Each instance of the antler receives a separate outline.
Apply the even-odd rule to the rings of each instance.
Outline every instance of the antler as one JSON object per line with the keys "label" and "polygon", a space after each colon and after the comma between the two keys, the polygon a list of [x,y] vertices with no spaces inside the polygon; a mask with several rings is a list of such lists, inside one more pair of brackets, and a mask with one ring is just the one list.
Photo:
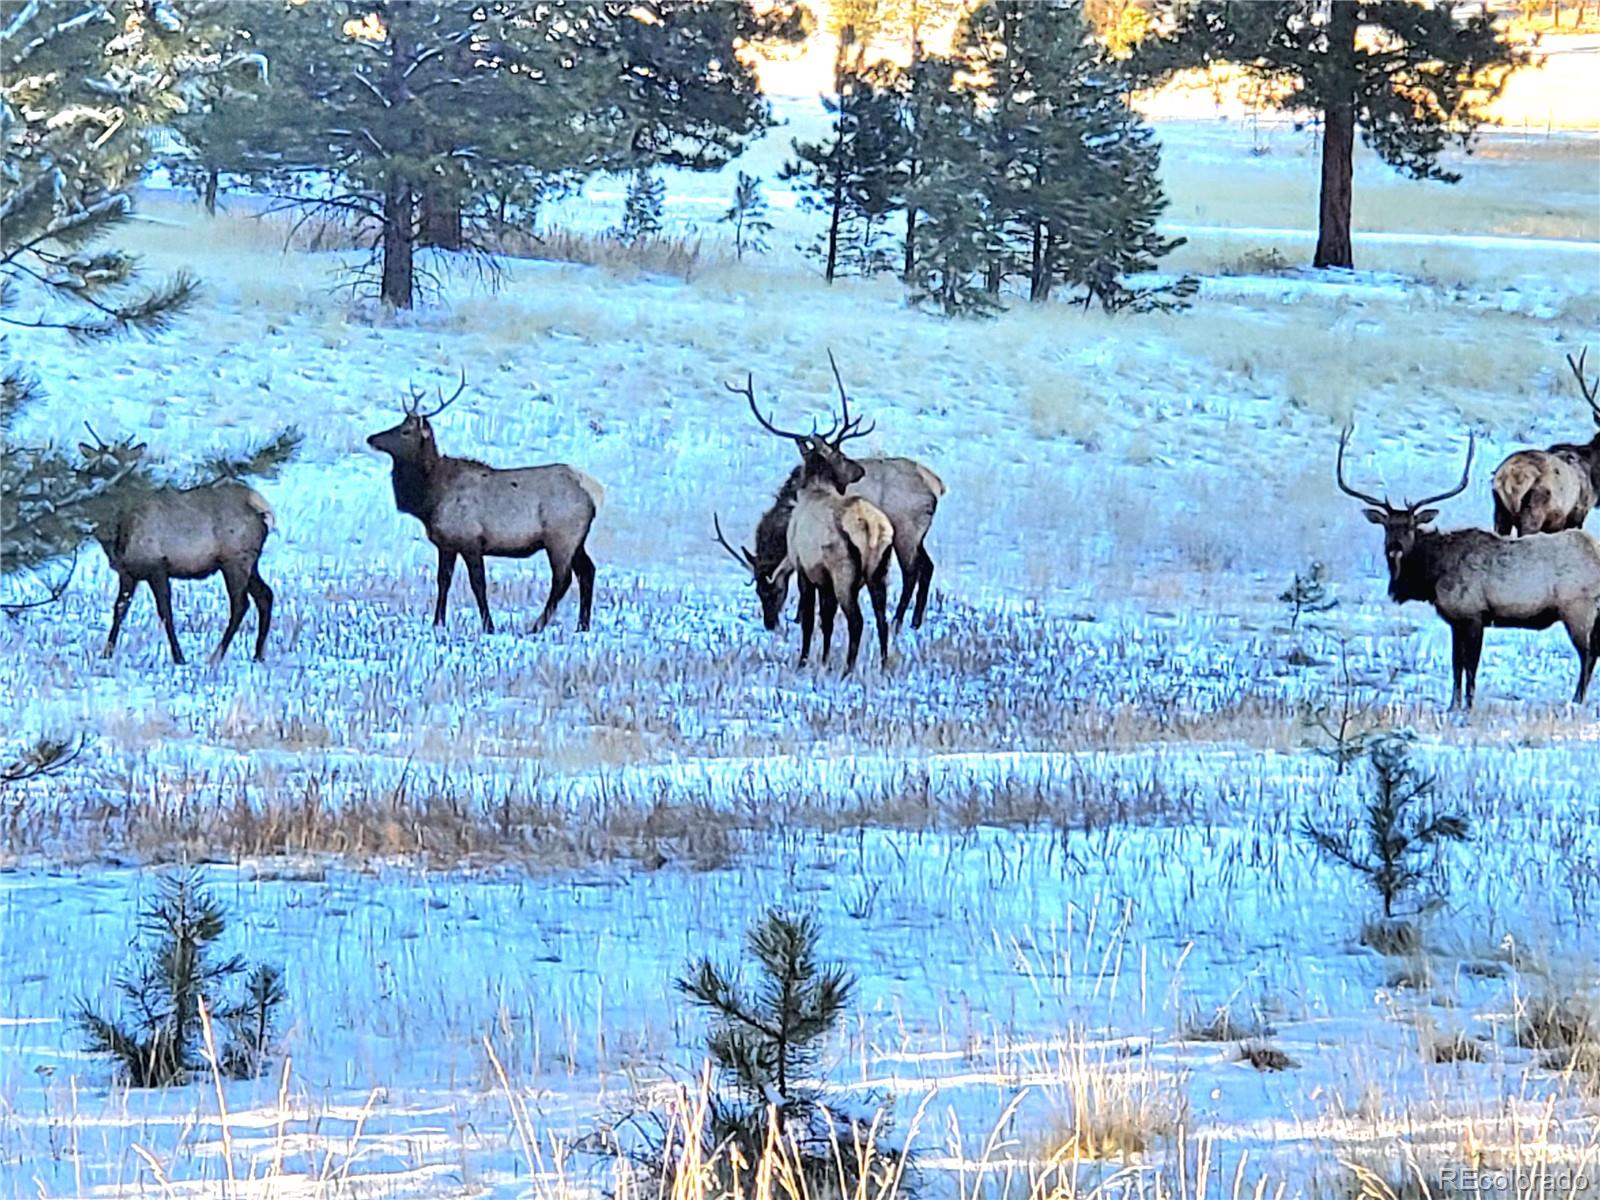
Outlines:
{"label": "antler", "polygon": [[418,415],[425,395],[408,380],[407,387],[410,399],[403,401],[403,410],[406,416]]}
{"label": "antler", "polygon": [[744,395],[753,414],[762,427],[772,434],[804,444],[811,435],[782,429],[773,424],[767,417],[762,414],[755,400],[753,388],[753,374],[747,373],[746,383],[742,388],[732,383],[724,383],[725,388],[736,395]]}
{"label": "antler", "polygon": [[1576,361],[1569,352],[1565,358],[1576,377],[1581,392],[1593,411],[1596,422],[1600,424],[1600,399],[1596,399],[1600,392],[1600,378],[1591,387],[1585,374],[1587,347],[1584,347]]}
{"label": "antler", "polygon": [[1341,491],[1363,502],[1391,513],[1397,511],[1388,501],[1356,490],[1349,486],[1343,475],[1343,461],[1349,438],[1353,432],[1353,426],[1346,426],[1340,435],[1336,465],[1336,480]]}
{"label": "antler", "polygon": [[861,424],[862,418],[858,417],[852,420],[849,413],[849,398],[833,353],[830,348],[827,353],[841,400],[842,423],[837,426],[837,433],[832,428],[825,437],[836,449],[849,439],[868,435],[875,430],[875,422],[862,429]]}
{"label": "antler", "polygon": [[439,405],[430,412],[422,414],[425,418],[430,419],[437,416],[457,400],[462,394],[466,386],[464,367],[460,371],[460,381],[457,388],[449,399],[443,398],[442,387],[436,389],[440,401]]}
{"label": "antler", "polygon": [[1408,505],[1408,509],[1413,512],[1424,507],[1457,496],[1466,489],[1470,480],[1470,473],[1475,450],[1475,434],[1469,434],[1469,446],[1461,480],[1454,488]]}
{"label": "antler", "polygon": [[744,568],[754,574],[756,570],[754,555],[747,549],[741,547],[738,551],[729,543],[720,527],[719,517],[714,511],[714,526],[716,530],[716,541]]}

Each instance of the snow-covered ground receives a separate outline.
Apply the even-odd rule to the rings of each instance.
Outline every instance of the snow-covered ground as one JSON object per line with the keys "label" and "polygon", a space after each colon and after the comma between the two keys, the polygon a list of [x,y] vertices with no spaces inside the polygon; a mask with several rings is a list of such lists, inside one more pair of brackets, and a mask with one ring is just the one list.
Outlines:
{"label": "snow-covered ground", "polygon": [[[770,903],[819,909],[829,951],[861,974],[861,1004],[822,1066],[839,1086],[890,1099],[934,1189],[1019,1187],[1077,1119],[1143,1130],[1143,1147],[1081,1170],[1079,1184],[1148,1185],[1207,1164],[1216,1188],[1343,1188],[1341,1165],[1568,1163],[1600,1175],[1593,1079],[1550,1071],[1512,1036],[1519,1012],[1542,997],[1600,998],[1600,721],[1567,703],[1577,662],[1560,633],[1491,633],[1472,720],[1447,715],[1449,642],[1432,613],[1386,602],[1377,535],[1330,478],[1338,427],[1356,417],[1351,471],[1398,496],[1447,485],[1474,430],[1480,465],[1443,524],[1485,522],[1488,471],[1510,448],[1583,435],[1589,423],[1562,354],[1600,336],[1600,249],[1565,199],[1595,184],[1597,144],[1492,157],[1493,195],[1551,184],[1553,231],[1458,208],[1447,236],[1400,223],[1357,246],[1377,272],[1325,277],[1233,256],[1299,240],[1280,212],[1173,199],[1204,294],[1187,315],[1111,319],[1059,305],[971,325],[909,313],[891,283],[821,285],[788,260],[731,265],[710,250],[690,281],[545,262],[511,262],[498,289],[460,271],[444,300],[402,318],[377,315],[328,289],[340,255],[279,255],[274,234],[239,214],[208,224],[167,197],[129,235],[157,269],[193,265],[208,300],[164,340],[79,347],[40,338],[28,348],[52,399],[25,415],[24,435],[136,434],[173,469],[296,422],[307,434],[300,461],[262,488],[279,517],[261,566],[280,597],[266,665],[245,660],[252,622],[220,668],[171,666],[147,596],[139,596],[114,661],[99,659],[113,584],[91,547],[63,604],[0,623],[0,686],[10,738],[85,734],[86,751],[65,776],[6,793],[0,901],[0,1195],[523,1195],[606,1187],[608,1163],[571,1146],[618,1110],[696,1075],[700,1029],[670,989],[687,958],[734,955],[742,928]],[[938,567],[928,625],[896,637],[890,671],[794,668],[798,636],[761,631],[754,597],[711,538],[712,514],[747,535],[790,462],[721,385],[751,371],[761,400],[793,423],[829,411],[831,347],[876,431],[870,449],[919,457],[949,484],[928,545]],[[237,949],[287,966],[291,1016],[282,1066],[261,1082],[130,1093],[81,1053],[62,1015],[125,968],[152,862],[201,860],[232,910]],[[437,424],[442,448],[500,464],[572,461],[609,489],[591,546],[600,571],[594,631],[577,635],[574,596],[544,636],[528,634],[548,580],[543,562],[490,561],[497,634],[481,635],[462,580],[444,632],[430,628],[433,556],[363,438],[394,421],[407,385],[450,387],[464,368],[468,392]],[[1473,819],[1475,841],[1451,854],[1453,888],[1417,955],[1388,959],[1358,945],[1372,900],[1293,834],[1301,820],[1353,821],[1365,776],[1335,776],[1311,716],[1346,694],[1361,725],[1412,727],[1442,800]],[[1219,1004],[1266,1027],[1294,1067],[1257,1073],[1229,1043],[1184,1040]],[[216,580],[175,588],[180,635],[197,664],[219,635],[225,606]],[[1340,606],[1293,629],[1279,594],[1313,560],[1324,563]],[[1168,162],[1226,161],[1227,136],[1213,126],[1169,130]],[[563,223],[603,228],[618,199],[599,185],[561,208]],[[673,181],[678,218],[730,190],[725,178]],[[1463,1032],[1482,1060],[1432,1064],[1433,1045]],[[1284,179],[1308,163],[1272,155],[1243,162]],[[780,235],[793,243],[811,218],[779,201]]]}

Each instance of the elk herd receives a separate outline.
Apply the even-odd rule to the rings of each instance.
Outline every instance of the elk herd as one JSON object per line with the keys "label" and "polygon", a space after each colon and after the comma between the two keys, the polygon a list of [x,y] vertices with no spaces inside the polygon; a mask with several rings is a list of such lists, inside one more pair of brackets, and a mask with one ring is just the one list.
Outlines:
{"label": "elk herd", "polygon": [[[1581,529],[1600,491],[1600,382],[1588,380],[1585,353],[1567,360],[1598,426],[1593,440],[1513,453],[1496,469],[1492,483],[1494,529],[1435,530],[1436,504],[1460,494],[1469,486],[1475,443],[1469,440],[1462,476],[1453,489],[1401,506],[1350,486],[1344,473],[1350,428],[1339,439],[1335,478],[1342,491],[1363,503],[1366,519],[1382,527],[1391,599],[1430,603],[1450,628],[1453,642],[1453,706],[1472,707],[1484,632],[1489,627],[1544,629],[1560,621],[1580,658],[1574,702],[1583,703],[1600,653],[1600,540]],[[799,457],[754,530],[754,550],[731,544],[713,512],[714,539],[736,561],[756,591],[766,629],[778,630],[792,579],[797,588],[802,664],[808,662],[820,617],[822,662],[830,657],[836,615],[842,608],[848,632],[844,673],[854,670],[866,626],[860,594],[865,589],[872,609],[880,664],[888,664],[890,627],[924,622],[934,565],[925,543],[946,486],[928,467],[905,457],[849,457],[844,447],[876,428],[851,415],[849,394],[830,351],[841,411],[827,431],[783,429],[758,406],[753,376],[725,388],[744,399],[759,428],[794,447]],[[533,631],[544,630],[576,579],[581,631],[590,625],[596,568],[585,547],[606,492],[594,479],[566,463],[503,469],[440,453],[431,422],[460,397],[466,385],[465,374],[453,395],[424,412],[423,395],[413,389],[399,424],[368,437],[367,445],[389,457],[395,508],[419,521],[438,555],[434,625],[442,625],[457,560],[463,560],[484,630],[491,633],[485,558],[548,555],[552,587]],[[222,574],[229,598],[229,619],[212,661],[224,655],[253,601],[257,611],[256,659],[263,658],[274,595],[259,573],[258,561],[275,517],[259,493],[233,481],[184,490],[168,488],[142,494],[96,534],[119,581],[105,654],[111,656],[137,584],[148,583],[175,662],[184,661],[173,623],[169,582]],[[887,579],[891,556],[899,565],[903,583],[892,621],[887,610]]]}

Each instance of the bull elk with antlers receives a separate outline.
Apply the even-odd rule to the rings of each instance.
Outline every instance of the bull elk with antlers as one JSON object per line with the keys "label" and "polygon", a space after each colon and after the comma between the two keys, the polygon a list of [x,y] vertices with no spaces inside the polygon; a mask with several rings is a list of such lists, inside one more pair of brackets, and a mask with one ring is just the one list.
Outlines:
{"label": "bull elk with antlers", "polygon": [[[849,632],[845,675],[854,669],[865,624],[858,593],[866,586],[873,606],[882,666],[888,663],[887,573],[895,531],[888,517],[870,501],[859,495],[845,495],[848,488],[863,481],[863,467],[842,453],[845,441],[871,433],[872,426],[861,428],[861,418],[850,418],[846,399],[841,420],[826,434],[794,432],[777,427],[756,405],[751,375],[743,387],[725,384],[732,393],[744,395],[758,423],[771,434],[794,442],[801,459],[785,525],[783,558],[764,575],[757,572],[754,556],[737,554],[727,542],[714,515],[717,540],[749,570],[765,595],[776,589],[780,607],[790,574],[797,580],[802,634],[801,664],[808,662],[816,610],[820,608],[824,663],[829,655],[836,609],[843,607]],[[785,501],[781,492],[773,511]]]}
{"label": "bull elk with antlers", "polygon": [[545,629],[576,575],[579,591],[579,630],[589,629],[595,567],[585,548],[592,522],[604,498],[604,489],[589,476],[563,463],[501,470],[470,459],[443,456],[437,448],[431,421],[458,399],[466,387],[465,374],[453,395],[424,413],[421,394],[413,387],[401,424],[367,438],[368,445],[392,457],[392,486],[398,511],[418,518],[439,554],[434,625],[444,624],[447,599],[457,558],[463,558],[485,632],[495,632],[487,597],[484,557],[528,557],[542,550],[547,553],[552,575],[551,591],[533,632]]}
{"label": "bull elk with antlers", "polygon": [[1562,621],[1580,660],[1574,703],[1583,703],[1600,651],[1600,541],[1581,530],[1568,530],[1539,537],[1513,539],[1479,529],[1442,532],[1427,528],[1439,514],[1430,505],[1460,494],[1468,485],[1473,454],[1471,441],[1460,483],[1450,490],[1401,508],[1348,486],[1342,467],[1351,431],[1347,427],[1339,441],[1336,476],[1340,490],[1369,506],[1363,511],[1370,522],[1383,526],[1390,596],[1395,602],[1420,601],[1432,604],[1452,631],[1453,661],[1452,707],[1472,707],[1485,627],[1543,629]]}
{"label": "bull elk with antlers", "polygon": [[[102,657],[112,657],[133,595],[141,581],[149,585],[174,663],[182,665],[186,660],[174,628],[170,581],[204,579],[221,572],[228,594],[230,615],[222,637],[209,660],[214,664],[226,654],[252,600],[258,613],[254,660],[263,660],[275,595],[259,574],[258,562],[269,533],[275,526],[274,512],[256,490],[235,481],[220,481],[184,489],[165,487],[138,491],[94,532],[118,581],[112,622]],[[85,457],[110,456],[121,466],[131,467],[143,450],[143,445],[108,446],[96,436],[96,444],[79,446]]]}
{"label": "bull elk with antlers", "polygon": [[[1494,472],[1492,487],[1496,533],[1525,535],[1581,528],[1600,495],[1600,431],[1588,444],[1556,444],[1545,450],[1519,451],[1509,456]],[[1567,354],[1567,361],[1578,382],[1579,389],[1591,409],[1596,425],[1600,427],[1600,380],[1591,382],[1585,373],[1586,347],[1576,359]]]}
{"label": "bull elk with antlers", "polygon": [[[864,497],[888,517],[893,529],[893,551],[901,571],[902,588],[893,619],[898,629],[915,598],[911,624],[914,630],[923,624],[935,567],[925,543],[940,500],[946,493],[945,484],[933,471],[912,459],[900,457],[871,457],[852,460],[863,470],[861,478],[848,486],[845,495]],[[793,469],[756,528],[754,551],[730,545],[718,526],[717,541],[751,573],[768,631],[777,630],[788,591],[789,575],[778,570],[787,555],[787,528],[804,472],[804,463]],[[831,350],[828,356],[843,405],[848,409],[848,396]]]}

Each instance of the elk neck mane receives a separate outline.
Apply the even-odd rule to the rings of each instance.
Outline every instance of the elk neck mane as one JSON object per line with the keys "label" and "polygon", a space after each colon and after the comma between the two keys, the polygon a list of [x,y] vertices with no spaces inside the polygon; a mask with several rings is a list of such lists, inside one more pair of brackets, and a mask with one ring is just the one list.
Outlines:
{"label": "elk neck mane", "polygon": [[798,495],[803,466],[796,466],[782,484],[771,506],[757,524],[755,554],[759,570],[768,571],[787,556],[787,526]]}
{"label": "elk neck mane", "polygon": [[1434,530],[1418,530],[1413,548],[1402,560],[1399,576],[1390,582],[1390,597],[1397,602],[1417,601],[1434,604],[1440,579],[1455,567],[1458,561],[1475,543],[1500,540],[1485,530],[1468,529],[1445,532]]}

